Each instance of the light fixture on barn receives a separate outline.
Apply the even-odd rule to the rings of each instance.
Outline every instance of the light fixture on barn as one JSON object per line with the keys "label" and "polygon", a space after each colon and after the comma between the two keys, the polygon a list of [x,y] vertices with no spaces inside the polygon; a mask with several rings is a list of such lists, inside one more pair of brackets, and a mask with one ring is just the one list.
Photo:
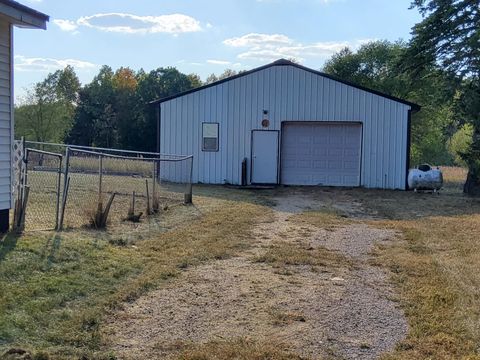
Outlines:
{"label": "light fixture on barn", "polygon": [[268,128],[270,124],[270,122],[268,118],[268,115],[269,111],[264,109],[263,112],[263,119],[261,123],[262,127],[264,128]]}

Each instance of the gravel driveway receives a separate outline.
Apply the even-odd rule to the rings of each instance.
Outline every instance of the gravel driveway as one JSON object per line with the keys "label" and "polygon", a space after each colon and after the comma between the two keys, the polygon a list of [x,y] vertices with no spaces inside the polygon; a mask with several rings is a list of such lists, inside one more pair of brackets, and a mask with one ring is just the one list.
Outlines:
{"label": "gravel driveway", "polygon": [[[384,269],[371,265],[371,252],[376,244],[392,241],[398,236],[394,231],[371,228],[355,215],[364,213],[358,203],[348,197],[337,199],[334,207],[355,220],[332,229],[291,221],[296,214],[332,205],[330,200],[321,196],[315,198],[292,190],[277,194],[275,198],[274,220],[256,225],[254,245],[237,257],[213,262],[186,270],[181,277],[160,289],[153,291],[131,304],[126,304],[123,310],[110,319],[108,326],[113,351],[121,358],[175,358],[184,347],[214,340],[245,338],[284,344],[299,355],[312,359],[327,358],[372,359],[391,349],[406,336],[407,326],[405,318],[396,301]],[[303,265],[289,265],[287,273],[267,263],[255,261],[275,243],[288,242],[310,248],[324,248],[348,258],[350,265],[315,267]]]}

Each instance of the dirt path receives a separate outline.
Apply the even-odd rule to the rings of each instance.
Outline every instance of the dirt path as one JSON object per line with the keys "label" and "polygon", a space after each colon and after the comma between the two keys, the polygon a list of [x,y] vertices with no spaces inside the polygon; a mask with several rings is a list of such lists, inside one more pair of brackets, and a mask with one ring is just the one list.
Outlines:
{"label": "dirt path", "polygon": [[[216,340],[247,338],[273,343],[286,344],[295,352],[308,358],[375,358],[381,353],[390,349],[405,336],[407,325],[402,313],[397,307],[383,271],[369,264],[369,254],[376,242],[388,241],[396,236],[392,231],[374,229],[358,222],[334,229],[320,229],[311,225],[289,221],[294,214],[318,207],[319,201],[300,194],[278,196],[274,221],[259,224],[255,230],[256,244],[236,258],[214,262],[187,270],[181,278],[165,287],[152,292],[126,307],[112,319],[108,327],[113,345],[112,350],[122,358],[172,358],[186,346]],[[283,272],[267,263],[254,261],[273,244],[279,242],[297,243],[312,248],[323,247],[339,253],[351,260],[353,266],[323,267],[313,269],[312,266],[289,266],[288,272]],[[351,200],[335,204],[348,212],[354,211]]]}

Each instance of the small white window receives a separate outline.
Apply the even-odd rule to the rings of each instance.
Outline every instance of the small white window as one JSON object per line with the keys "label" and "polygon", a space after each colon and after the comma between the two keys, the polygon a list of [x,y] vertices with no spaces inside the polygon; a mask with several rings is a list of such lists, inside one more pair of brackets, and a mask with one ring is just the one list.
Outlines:
{"label": "small white window", "polygon": [[219,147],[218,135],[219,133],[219,123],[202,123],[202,151],[218,151]]}

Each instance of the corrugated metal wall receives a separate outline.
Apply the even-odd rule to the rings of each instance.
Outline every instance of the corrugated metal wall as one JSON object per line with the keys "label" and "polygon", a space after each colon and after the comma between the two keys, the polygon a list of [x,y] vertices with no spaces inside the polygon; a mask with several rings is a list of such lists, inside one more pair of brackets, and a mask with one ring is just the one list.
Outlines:
{"label": "corrugated metal wall", "polygon": [[[195,92],[161,103],[160,152],[168,154],[194,154],[193,182],[220,184],[224,183],[239,184],[241,180],[241,162],[246,157],[250,163],[251,129],[262,129],[263,109],[269,110],[270,130],[281,130],[281,123],[285,121],[359,121],[363,123],[363,140],[361,182],[363,187],[378,188],[404,189],[406,172],[407,123],[409,106],[356,88],[292,66],[284,65],[277,65]],[[201,151],[202,122],[218,122],[220,127],[219,152],[205,152]]]}
{"label": "corrugated metal wall", "polygon": [[12,135],[11,106],[11,49],[10,45],[11,39],[11,28],[9,23],[4,20],[0,20],[0,210],[9,209],[11,200],[11,141]]}

